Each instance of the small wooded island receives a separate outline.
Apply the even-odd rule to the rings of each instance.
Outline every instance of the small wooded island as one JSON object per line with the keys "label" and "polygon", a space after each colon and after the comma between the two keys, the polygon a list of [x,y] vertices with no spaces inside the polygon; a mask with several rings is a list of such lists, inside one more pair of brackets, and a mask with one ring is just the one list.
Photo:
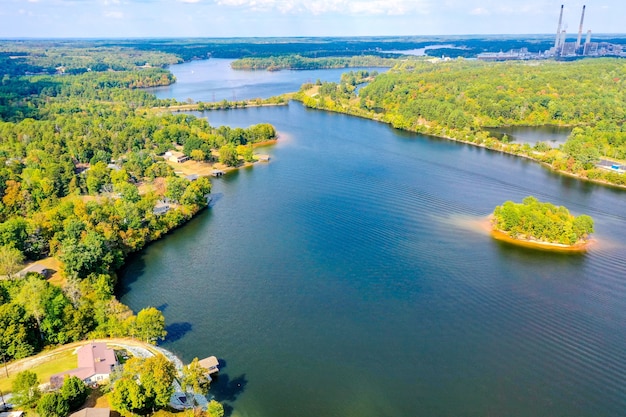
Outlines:
{"label": "small wooded island", "polygon": [[587,215],[574,216],[563,206],[558,207],[548,202],[540,202],[533,195],[525,198],[521,204],[507,201],[502,205],[496,207],[491,218],[492,234],[496,239],[503,240],[529,247],[565,251],[585,251],[590,241],[590,235],[593,231],[593,219]]}

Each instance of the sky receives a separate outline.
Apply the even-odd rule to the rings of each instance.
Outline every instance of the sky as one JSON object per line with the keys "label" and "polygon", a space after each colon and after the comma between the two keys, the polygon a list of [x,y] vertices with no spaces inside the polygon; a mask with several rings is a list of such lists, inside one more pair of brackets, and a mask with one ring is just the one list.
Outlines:
{"label": "sky", "polygon": [[583,4],[587,5],[584,32],[591,28],[593,33],[626,33],[626,0],[358,0],[0,0],[0,38],[75,38],[214,37],[323,36],[390,36],[496,34],[551,34],[556,32],[561,3],[565,5],[563,21],[568,33],[577,33]]}

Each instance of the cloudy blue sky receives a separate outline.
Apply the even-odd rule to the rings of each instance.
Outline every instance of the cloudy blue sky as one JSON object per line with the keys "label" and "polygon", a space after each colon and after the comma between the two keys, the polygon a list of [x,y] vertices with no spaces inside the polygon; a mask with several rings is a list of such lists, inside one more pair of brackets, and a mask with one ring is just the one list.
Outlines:
{"label": "cloudy blue sky", "polygon": [[389,0],[0,0],[0,38],[29,37],[181,37],[286,36],[440,35],[459,34],[520,34],[556,32],[560,4],[565,4],[564,22],[569,32],[577,32],[582,5],[586,3],[585,33],[588,28],[595,33],[626,33],[626,0]]}

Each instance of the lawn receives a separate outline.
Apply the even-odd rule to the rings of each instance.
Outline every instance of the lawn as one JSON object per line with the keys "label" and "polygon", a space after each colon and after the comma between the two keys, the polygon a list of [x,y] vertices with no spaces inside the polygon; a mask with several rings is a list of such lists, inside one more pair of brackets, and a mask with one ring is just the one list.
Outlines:
{"label": "lawn", "polygon": [[[55,353],[42,363],[32,367],[29,370],[36,373],[39,379],[40,383],[48,382],[51,376],[57,373],[73,369],[77,367],[77,357],[74,353],[75,348]],[[9,378],[7,378],[4,367],[2,367],[0,375],[0,390],[4,393],[11,391],[11,385],[13,380],[17,374],[17,372],[13,372],[9,373]],[[43,352],[42,356],[47,355],[47,354]]]}

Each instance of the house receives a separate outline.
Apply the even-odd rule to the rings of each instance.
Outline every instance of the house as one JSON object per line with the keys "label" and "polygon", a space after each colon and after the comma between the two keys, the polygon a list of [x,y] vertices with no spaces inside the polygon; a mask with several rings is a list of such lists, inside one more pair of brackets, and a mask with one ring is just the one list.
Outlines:
{"label": "house", "polygon": [[72,414],[68,417],[110,417],[110,408],[84,408]]}
{"label": "house", "polygon": [[48,268],[43,265],[38,263],[34,263],[20,271],[19,271],[18,275],[21,277],[25,277],[28,273],[37,273],[41,275],[46,278],[50,277],[54,271]]}
{"label": "house", "polygon": [[189,160],[189,157],[178,151],[169,151],[164,154],[165,158],[172,162],[181,163],[185,162],[185,161]]}
{"label": "house", "polygon": [[153,209],[153,214],[158,216],[161,215],[165,214],[171,209],[170,205],[164,202],[157,202],[157,203]]}
{"label": "house", "polygon": [[74,376],[78,377],[87,384],[98,383],[109,379],[110,374],[117,364],[117,360],[113,349],[107,348],[106,343],[90,343],[81,347],[77,351],[78,363],[78,367],[72,370],[53,375],[50,379],[50,385],[53,387],[60,387],[63,383],[65,377]]}
{"label": "house", "polygon": [[191,182],[196,181],[199,177],[199,175],[197,174],[191,174],[186,176],[185,175],[185,180],[186,179]]}

